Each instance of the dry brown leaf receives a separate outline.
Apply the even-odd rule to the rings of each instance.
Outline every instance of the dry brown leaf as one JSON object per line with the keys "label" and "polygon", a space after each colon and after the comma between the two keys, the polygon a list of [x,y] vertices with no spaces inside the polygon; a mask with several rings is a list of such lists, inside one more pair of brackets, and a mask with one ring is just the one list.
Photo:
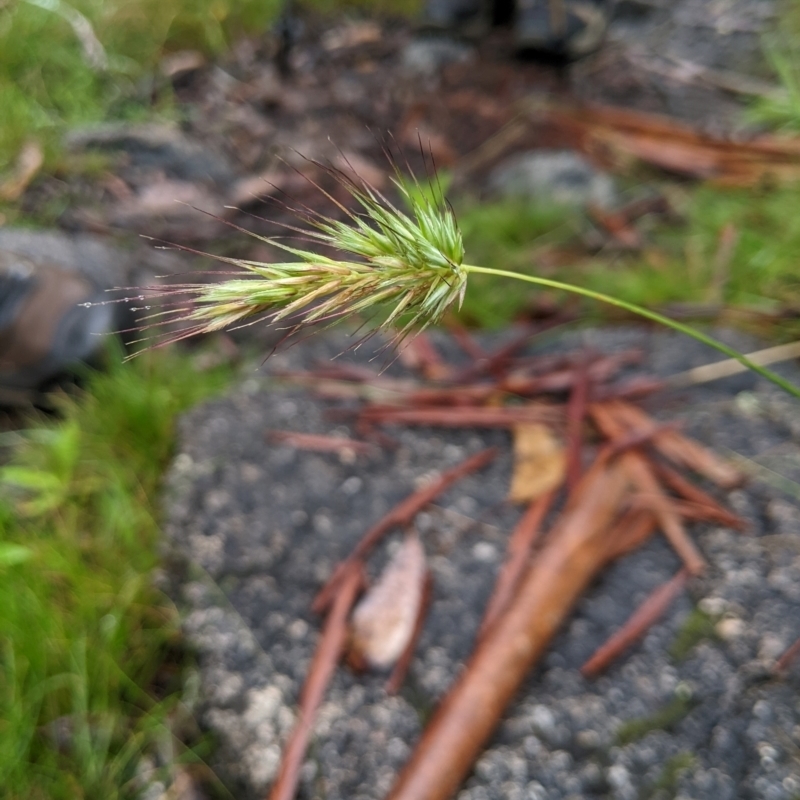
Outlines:
{"label": "dry brown leaf", "polygon": [[364,596],[357,606],[352,616],[350,656],[354,663],[377,669],[384,669],[392,666],[403,653],[412,637],[422,601],[427,570],[424,549],[415,531],[407,535],[401,546],[387,565],[379,579]]}
{"label": "dry brown leaf", "polygon": [[564,448],[548,427],[542,424],[517,424],[514,429],[514,467],[508,499],[515,503],[528,502],[555,488],[563,482],[566,469],[566,454]]}

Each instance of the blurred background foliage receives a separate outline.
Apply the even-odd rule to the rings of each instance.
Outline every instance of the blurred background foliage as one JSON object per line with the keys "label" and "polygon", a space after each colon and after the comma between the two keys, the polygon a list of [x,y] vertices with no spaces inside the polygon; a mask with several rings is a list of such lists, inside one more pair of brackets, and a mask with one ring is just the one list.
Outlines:
{"label": "blurred background foliage", "polygon": [[[70,125],[109,120],[139,119],[156,109],[165,114],[172,107],[167,83],[154,81],[161,58],[179,50],[195,50],[212,57],[222,54],[239,36],[264,34],[275,23],[286,3],[282,0],[69,0],[0,0],[0,175],[33,136],[44,146],[50,162],[57,152],[59,135]],[[343,10],[368,10],[375,13],[415,14],[420,5],[419,0],[310,0],[308,4],[321,13],[339,13]]]}
{"label": "blurred background foliage", "polygon": [[[126,119],[144,116],[152,104],[152,78],[163,55],[182,49],[195,49],[212,56],[223,52],[237,36],[264,31],[277,18],[282,0],[73,0],[68,4],[62,0],[3,0],[0,9],[0,171],[9,164],[27,140],[36,136],[52,156],[59,136],[68,125],[111,119]],[[169,105],[169,97],[154,98],[163,105]]]}

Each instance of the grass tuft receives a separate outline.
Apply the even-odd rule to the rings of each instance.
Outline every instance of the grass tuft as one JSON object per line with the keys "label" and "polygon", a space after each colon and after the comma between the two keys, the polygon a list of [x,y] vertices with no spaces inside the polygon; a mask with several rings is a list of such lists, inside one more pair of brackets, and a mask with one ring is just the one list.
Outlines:
{"label": "grass tuft", "polygon": [[[242,33],[262,33],[277,16],[280,10],[280,0],[73,0],[10,0],[0,3],[0,179],[27,140],[37,139],[45,148],[50,164],[58,153],[60,136],[67,126],[111,119],[141,118],[152,112],[149,86],[162,55],[182,49],[196,49],[213,56],[222,52]],[[104,54],[101,65],[87,55],[86,46],[71,23],[77,13],[83,16]]]}
{"label": "grass tuft", "polygon": [[31,798],[106,800],[134,795],[137,789],[136,768],[142,755],[170,736],[167,718],[179,699],[177,685],[156,693],[152,690],[168,651],[175,646],[179,628],[175,609],[153,585],[153,571],[158,565],[157,491],[160,477],[172,451],[175,417],[185,408],[227,385],[228,373],[222,369],[199,374],[177,353],[149,354],[136,363],[121,365],[115,352],[108,373],[89,375],[85,389],[75,398],[61,397],[59,418],[37,418],[25,432],[3,434],[5,464],[0,470],[0,787],[8,800]]}

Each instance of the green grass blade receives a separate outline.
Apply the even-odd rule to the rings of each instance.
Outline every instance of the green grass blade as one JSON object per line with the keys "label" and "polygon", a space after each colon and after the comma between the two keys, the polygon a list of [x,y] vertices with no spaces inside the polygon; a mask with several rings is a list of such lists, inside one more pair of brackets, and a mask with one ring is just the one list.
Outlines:
{"label": "green grass blade", "polygon": [[462,269],[468,273],[484,274],[514,279],[583,296],[618,307],[691,337],[742,363],[747,368],[760,375],[795,397],[800,398],[800,388],[768,369],[757,364],[738,351],[690,326],[678,322],[658,313],[614,297],[575,285],[545,278],[503,270],[463,264]]}

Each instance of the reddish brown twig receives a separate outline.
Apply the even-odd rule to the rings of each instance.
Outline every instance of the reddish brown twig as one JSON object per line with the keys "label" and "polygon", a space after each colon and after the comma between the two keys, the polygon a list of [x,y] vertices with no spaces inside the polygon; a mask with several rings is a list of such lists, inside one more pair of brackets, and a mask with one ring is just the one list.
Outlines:
{"label": "reddish brown twig", "polygon": [[344,648],[347,636],[347,618],[363,582],[363,571],[353,568],[343,580],[338,590],[316,649],[301,696],[298,718],[285,747],[278,775],[268,796],[268,800],[293,800],[299,782],[300,770],[313,727],[315,717]]}
{"label": "reddish brown twig", "polygon": [[663,380],[643,376],[639,376],[623,381],[616,385],[603,387],[599,386],[593,388],[591,401],[602,402],[615,399],[626,400],[638,399],[663,390],[666,384]]}
{"label": "reddish brown twig", "polygon": [[675,493],[698,506],[707,509],[705,518],[709,521],[715,521],[737,530],[746,530],[748,526],[746,520],[734,514],[725,508],[709,494],[697,487],[673,469],[663,463],[653,463],[652,466],[658,478]]}
{"label": "reddish brown twig", "polygon": [[662,423],[649,430],[638,431],[615,438],[609,444],[608,457],[612,458],[628,450],[640,447],[651,442],[654,437],[663,431],[668,430],[675,430],[677,423]]}
{"label": "reddish brown twig", "polygon": [[499,387],[493,383],[485,383],[459,386],[426,387],[410,391],[404,396],[397,399],[405,406],[419,407],[424,406],[445,406],[449,408],[461,406],[476,406],[486,402],[494,395],[498,395]]}
{"label": "reddish brown twig", "polygon": [[626,365],[639,362],[643,356],[640,349],[631,349],[613,355],[597,357],[587,364],[584,354],[568,359],[565,365],[545,370],[540,367],[535,370],[535,374],[531,375],[528,370],[513,372],[499,383],[499,387],[505,391],[523,396],[531,396],[542,393],[558,393],[571,390],[583,375],[592,383],[604,383]]}
{"label": "reddish brown twig", "polygon": [[475,362],[487,359],[488,355],[486,352],[464,326],[456,321],[452,321],[447,326],[450,333],[464,353],[468,356]]}
{"label": "reddish brown twig", "polygon": [[360,413],[361,418],[375,423],[417,425],[436,427],[507,428],[525,422],[536,422],[550,424],[560,424],[563,420],[563,412],[558,407],[542,404],[495,408],[491,407],[419,408],[400,408],[392,406],[367,406]]}
{"label": "reddish brown twig", "polygon": [[[646,497],[665,535],[684,562],[691,575],[698,575],[705,570],[706,562],[688,535],[668,496],[663,492],[648,463],[640,453],[627,451],[621,455],[619,460],[628,474],[632,482]],[[613,410],[618,404],[595,404],[590,407],[590,412],[595,422],[604,434],[613,440],[624,438],[627,432],[624,424]],[[652,431],[656,426],[651,423],[643,431]],[[655,435],[656,440],[666,433],[662,432]]]}
{"label": "reddish brown twig", "polygon": [[555,497],[556,491],[551,491],[540,496],[530,504],[512,532],[508,542],[506,559],[499,572],[493,592],[488,602],[478,634],[478,639],[482,638],[508,606],[511,599],[527,566],[532,547],[539,535],[543,521]]}
{"label": "reddish brown twig", "polygon": [[683,590],[689,577],[688,571],[684,567],[672,579],[654,589],[620,629],[609,638],[591,657],[581,668],[581,673],[588,678],[594,677],[604,670],[630,646],[645,634],[648,629],[661,617],[678,594]]}
{"label": "reddish brown twig", "polygon": [[496,375],[503,372],[508,363],[517,351],[521,349],[536,335],[541,332],[541,329],[526,329],[521,335],[513,339],[507,344],[499,348],[482,359],[477,361],[465,369],[457,373],[454,377],[455,382],[463,382],[471,380],[482,375]]}
{"label": "reddish brown twig", "polygon": [[620,460],[634,484],[640,491],[658,520],[660,527],[674,549],[681,558],[690,574],[694,576],[701,574],[707,566],[705,560],[687,533],[673,504],[668,496],[664,493],[650,469],[647,461],[639,453],[629,452],[623,455]]}
{"label": "reddish brown twig", "polygon": [[[741,484],[745,476],[735,467],[717,457],[713,452],[685,436],[674,431],[663,431],[654,436],[654,445],[664,456],[675,463],[689,468],[701,474],[722,487],[730,489]],[[619,400],[604,405],[618,421],[634,431],[652,429],[656,424],[645,412],[633,405]]]}
{"label": "reddish brown twig", "polygon": [[453,369],[443,361],[439,353],[426,333],[422,333],[410,338],[400,351],[398,356],[401,363],[409,369],[415,370],[428,379],[437,380],[449,377]]}
{"label": "reddish brown twig", "polygon": [[800,656],[800,638],[798,638],[778,659],[773,667],[773,672],[777,674],[783,672],[788,669],[791,664],[796,658]]}
{"label": "reddish brown twig", "polygon": [[619,520],[615,523],[613,536],[609,540],[609,560],[614,560],[638,548],[654,533],[658,526],[656,517],[650,510],[630,509],[621,516]]}
{"label": "reddish brown twig", "polygon": [[313,610],[318,613],[325,610],[331,602],[341,580],[377,543],[383,535],[393,528],[409,525],[418,512],[431,502],[439,495],[463,477],[480,469],[494,459],[497,454],[497,448],[489,448],[474,455],[441,475],[437,480],[413,493],[398,504],[371,528],[367,532],[348,557],[337,566],[329,580],[317,595],[312,606]]}
{"label": "reddish brown twig", "polygon": [[[719,509],[707,505],[679,499],[670,498],[670,504],[676,513],[685,520],[693,522],[710,522],[740,530],[744,528],[745,522],[724,509]],[[631,498],[631,504],[633,508],[639,508],[652,509],[652,501],[650,497],[645,495],[636,495]]]}
{"label": "reddish brown twig", "polygon": [[423,593],[413,633],[405,649],[395,665],[385,685],[385,689],[388,694],[396,694],[400,691],[412,662],[417,643],[424,627],[424,622],[431,604],[433,583],[430,571],[428,571],[423,588]]}
{"label": "reddish brown twig", "polygon": [[590,384],[588,356],[578,365],[567,407],[567,427],[566,476],[568,490],[573,491],[580,479],[582,471],[583,428],[587,410],[587,406]]}
{"label": "reddish brown twig", "polygon": [[585,588],[608,560],[607,529],[622,500],[628,483],[623,471],[614,463],[606,469],[595,471],[589,470],[574,494],[579,500],[562,517],[523,580],[510,606],[486,635],[429,723],[411,757],[388,796],[388,800],[444,800],[454,794],[530,669],[544,651],[557,629]]}
{"label": "reddish brown twig", "polygon": [[367,454],[374,450],[374,446],[366,442],[356,440],[346,437],[304,433],[300,432],[279,430],[272,430],[267,432],[267,436],[274,441],[280,442],[294,448],[318,452],[334,452],[340,454]]}

